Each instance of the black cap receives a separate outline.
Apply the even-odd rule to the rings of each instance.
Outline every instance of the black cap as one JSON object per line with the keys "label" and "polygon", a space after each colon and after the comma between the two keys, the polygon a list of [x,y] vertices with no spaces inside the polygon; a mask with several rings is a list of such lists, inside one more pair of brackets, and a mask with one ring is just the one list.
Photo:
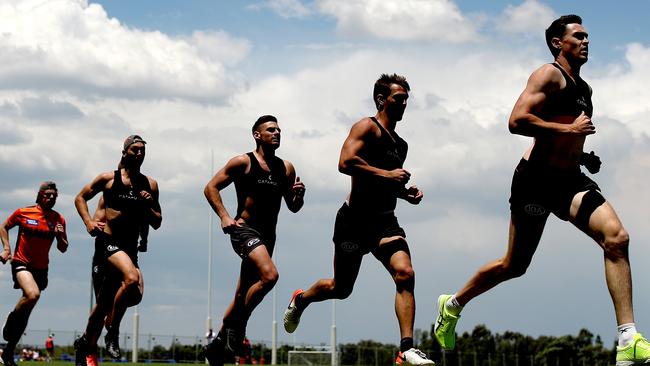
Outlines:
{"label": "black cap", "polygon": [[39,192],[41,192],[47,190],[53,190],[58,191],[55,183],[51,181],[45,181],[41,183],[39,187]]}
{"label": "black cap", "polygon": [[125,150],[132,144],[140,142],[141,143],[146,144],[146,141],[143,140],[141,136],[137,135],[130,135],[125,139],[123,147],[123,150]]}

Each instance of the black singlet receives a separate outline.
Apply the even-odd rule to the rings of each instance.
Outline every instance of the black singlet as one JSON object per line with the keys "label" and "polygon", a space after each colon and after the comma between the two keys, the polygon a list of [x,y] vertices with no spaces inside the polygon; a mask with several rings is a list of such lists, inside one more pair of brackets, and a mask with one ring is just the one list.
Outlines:
{"label": "black singlet", "polygon": [[135,214],[140,217],[139,213],[144,211],[149,206],[142,197],[137,193],[144,190],[151,194],[151,187],[147,178],[143,174],[131,179],[132,186],[128,187],[123,183],[120,170],[116,170],[114,173],[114,177],[112,187],[104,191],[105,206],[114,210],[131,214]]}
{"label": "black singlet", "polygon": [[378,141],[372,147],[369,151],[367,159],[369,165],[386,170],[390,170],[402,168],[407,155],[408,145],[405,141],[394,132],[391,136],[375,117],[370,117],[373,122],[381,129],[381,135]]}
{"label": "black singlet", "polygon": [[[253,216],[258,212],[263,213],[275,213],[279,212],[282,198],[287,189],[286,168],[282,159],[275,157],[266,161],[270,171],[266,171],[261,167],[259,162],[252,151],[247,154],[251,163],[249,172],[244,175],[241,179],[235,182],[238,199],[238,205],[236,219],[240,218],[242,213],[246,208],[246,199],[250,197],[253,201],[255,206]],[[261,217],[254,217],[258,220],[265,220]]]}
{"label": "black singlet", "polygon": [[587,83],[577,75],[575,81],[570,77],[562,67],[555,63],[550,64],[559,69],[566,81],[566,87],[563,89],[549,95],[547,100],[539,113],[542,118],[549,118],[566,115],[576,117],[584,111],[587,116],[591,117],[593,112],[593,107],[591,99],[591,89]]}
{"label": "black singlet", "polygon": [[[402,169],[407,154],[408,144],[393,131],[392,136],[379,122],[375,117],[370,117],[373,122],[378,126],[381,132],[380,138],[372,143],[371,147],[368,151],[367,156],[364,156],[369,165],[386,170]],[[388,182],[384,179],[376,177],[369,177],[364,185],[372,189],[374,195],[379,195],[383,197],[396,197],[398,190],[394,182]]]}

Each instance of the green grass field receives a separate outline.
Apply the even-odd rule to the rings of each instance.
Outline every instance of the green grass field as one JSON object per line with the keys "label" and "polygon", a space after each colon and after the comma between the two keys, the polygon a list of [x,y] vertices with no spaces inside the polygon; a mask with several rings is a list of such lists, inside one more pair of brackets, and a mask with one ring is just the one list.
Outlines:
{"label": "green grass field", "polygon": [[[72,366],[74,362],[64,361],[54,361],[50,362],[38,361],[26,361],[22,362],[17,362],[18,366],[40,366],[38,365],[45,366]],[[164,362],[142,363],[119,362],[105,361],[100,364],[115,364],[115,366],[152,366],[157,365],[161,366],[169,363]],[[198,363],[195,365],[203,365],[203,363]]]}

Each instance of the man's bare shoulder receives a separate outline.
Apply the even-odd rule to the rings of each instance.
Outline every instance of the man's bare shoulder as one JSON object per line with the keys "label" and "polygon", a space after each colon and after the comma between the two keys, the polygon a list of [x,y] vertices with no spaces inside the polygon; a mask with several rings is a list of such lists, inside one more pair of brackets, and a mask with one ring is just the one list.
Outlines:
{"label": "man's bare shoulder", "polygon": [[375,122],[369,117],[365,117],[360,120],[354,123],[351,128],[350,135],[362,137],[373,136],[378,136],[381,132],[379,128]]}
{"label": "man's bare shoulder", "polygon": [[234,168],[244,166],[246,166],[250,164],[250,158],[247,153],[242,153],[244,154],[240,154],[233,157],[228,161],[227,165],[232,167]]}
{"label": "man's bare shoulder", "polygon": [[528,83],[530,85],[538,87],[540,90],[549,91],[556,90],[562,88],[565,81],[561,71],[556,67],[551,64],[544,64],[533,72],[530,77]]}
{"label": "man's bare shoulder", "polygon": [[250,158],[247,153],[242,153],[244,154],[237,155],[228,160],[228,161],[222,170],[225,173],[229,175],[238,175],[247,172],[251,162]]}
{"label": "man's bare shoulder", "polygon": [[105,188],[109,188],[109,186],[113,184],[112,183],[115,177],[115,172],[113,171],[106,171],[108,172],[103,172],[96,176],[96,177],[91,184],[95,187],[99,186],[104,185]]}
{"label": "man's bare shoulder", "polygon": [[98,180],[110,180],[114,178],[115,174],[115,172],[113,171],[107,171],[99,174],[96,178]]}

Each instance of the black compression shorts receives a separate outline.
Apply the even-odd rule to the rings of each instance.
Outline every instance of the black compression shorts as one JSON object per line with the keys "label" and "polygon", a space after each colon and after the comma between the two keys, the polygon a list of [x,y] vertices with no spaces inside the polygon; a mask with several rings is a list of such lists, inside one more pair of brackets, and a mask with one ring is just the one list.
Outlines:
{"label": "black compression shorts", "polygon": [[380,241],[383,238],[398,236],[405,238],[406,234],[404,230],[399,224],[397,219],[393,211],[381,213],[371,213],[352,210],[347,203],[344,203],[337,213],[333,237],[336,253],[344,254],[364,255],[370,252],[374,253],[378,250]]}
{"label": "black compression shorts", "polygon": [[110,236],[103,234],[99,234],[95,239],[95,252],[92,261],[92,279],[95,296],[99,295],[100,291],[113,291],[120,287],[123,278],[123,274],[108,261],[108,257],[119,251],[124,251],[130,258],[136,268],[139,268],[138,259],[137,243],[126,245],[122,245],[118,240],[114,239]]}
{"label": "black compression shorts", "polygon": [[101,234],[96,237],[95,248],[96,246],[96,255],[99,254],[105,259],[119,251],[125,252],[130,258],[135,266],[138,267],[138,252],[137,247],[138,245],[137,240],[129,242],[106,234]]}
{"label": "black compression shorts", "polygon": [[597,184],[577,168],[568,170],[554,169],[537,165],[522,159],[516,168],[512,179],[510,203],[510,209],[513,214],[544,220],[552,213],[562,220],[568,220],[571,203],[577,193],[590,190],[600,190]]}
{"label": "black compression shorts", "polygon": [[47,288],[48,284],[48,269],[36,269],[22,262],[16,260],[12,260],[11,263],[12,273],[12,277],[14,284],[14,289],[19,289],[21,288],[18,282],[17,277],[17,273],[23,271],[27,271],[31,273],[40,291],[42,291]]}
{"label": "black compression shorts", "polygon": [[275,235],[264,235],[255,229],[245,224],[240,224],[240,226],[233,228],[231,232],[229,233],[232,246],[235,252],[240,258],[244,259],[256,248],[261,245],[265,245],[270,256],[272,255],[275,243]]}

